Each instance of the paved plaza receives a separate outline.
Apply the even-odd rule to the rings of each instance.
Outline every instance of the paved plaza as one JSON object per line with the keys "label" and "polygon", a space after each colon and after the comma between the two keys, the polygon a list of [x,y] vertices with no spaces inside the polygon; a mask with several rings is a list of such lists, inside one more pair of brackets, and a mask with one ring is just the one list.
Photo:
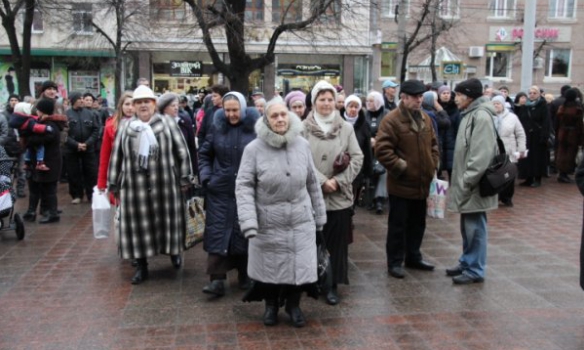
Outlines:
{"label": "paved plaza", "polygon": [[[26,223],[26,239],[17,242],[14,232],[2,232],[0,238],[0,349],[84,349],[353,349],[447,349],[584,350],[584,293],[578,285],[578,259],[582,218],[582,198],[575,185],[559,184],[551,177],[538,189],[517,187],[514,208],[502,208],[489,214],[488,270],[485,283],[455,287],[443,271],[456,263],[461,249],[458,215],[450,214],[443,220],[429,219],[423,248],[425,259],[436,264],[436,272],[407,271],[403,281],[388,277],[385,257],[386,215],[378,216],[360,208],[355,217],[355,241],[350,247],[350,285],[338,287],[342,302],[336,306],[327,306],[323,300],[303,299],[301,306],[308,320],[307,327],[294,329],[282,309],[278,326],[269,328],[262,325],[263,303],[241,303],[242,291],[238,290],[235,270],[229,275],[230,285],[224,298],[212,299],[200,292],[209,279],[204,273],[206,256],[200,245],[185,253],[183,269],[175,270],[166,256],[150,259],[150,279],[138,287],[130,284],[134,268],[118,257],[114,237],[99,241],[93,238],[90,204],[70,205],[66,185],[59,185],[60,207],[63,211],[60,223],[49,225]],[[17,202],[18,212],[25,212],[27,199]]]}

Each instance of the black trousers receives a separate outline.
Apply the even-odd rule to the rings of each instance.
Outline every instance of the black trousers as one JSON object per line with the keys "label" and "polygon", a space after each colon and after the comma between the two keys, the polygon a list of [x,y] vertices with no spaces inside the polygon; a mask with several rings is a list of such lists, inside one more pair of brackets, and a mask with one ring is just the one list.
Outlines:
{"label": "black trousers", "polygon": [[426,215],[427,207],[426,200],[419,200],[402,198],[393,195],[389,195],[389,205],[388,232],[386,244],[386,249],[388,268],[401,266],[404,261],[413,263],[422,260],[422,255],[420,250],[426,226]]}
{"label": "black trousers", "polygon": [[36,212],[39,202],[42,202],[41,213],[43,215],[42,211],[47,210],[51,216],[57,215],[58,202],[57,197],[57,182],[42,183],[29,180],[29,211]]}
{"label": "black trousers", "polygon": [[89,151],[87,152],[81,152],[67,153],[65,156],[65,160],[67,169],[69,185],[69,192],[72,198],[83,198],[84,192],[89,200],[92,197],[93,189],[97,182],[97,160],[93,151]]}

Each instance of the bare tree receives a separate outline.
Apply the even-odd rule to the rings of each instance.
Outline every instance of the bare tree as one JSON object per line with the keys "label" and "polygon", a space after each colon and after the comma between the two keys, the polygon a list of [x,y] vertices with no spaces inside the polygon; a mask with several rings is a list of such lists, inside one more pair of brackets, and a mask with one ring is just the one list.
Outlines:
{"label": "bare tree", "polygon": [[[22,96],[31,95],[29,86],[31,59],[31,37],[35,6],[37,5],[36,0],[18,0],[14,3],[7,0],[2,0],[2,6],[0,6],[0,17],[2,21],[2,25],[7,33],[11,49],[12,62],[14,66],[17,77],[19,93]],[[18,16],[24,12],[24,17],[22,29],[22,41],[20,44],[18,39],[19,33],[17,28]]]}
{"label": "bare tree", "polygon": [[[240,0],[183,0],[190,6],[197,21],[197,26],[201,31],[204,43],[216,69],[228,78],[232,89],[247,94],[249,87],[249,75],[256,70],[260,70],[274,62],[276,46],[281,35],[285,33],[306,33],[307,38],[312,36],[308,33],[312,26],[317,23],[325,16],[340,18],[341,11],[351,11],[350,1],[354,6],[355,1],[339,0],[311,0],[307,2],[300,0],[289,0],[282,12],[281,19],[274,27],[270,29],[269,42],[265,51],[257,56],[252,58],[246,51],[246,29],[245,14],[247,2]],[[223,61],[216,48],[211,30],[223,28],[227,44],[229,63]],[[304,19],[291,21],[288,14],[293,12],[297,5],[310,3],[309,15]]]}

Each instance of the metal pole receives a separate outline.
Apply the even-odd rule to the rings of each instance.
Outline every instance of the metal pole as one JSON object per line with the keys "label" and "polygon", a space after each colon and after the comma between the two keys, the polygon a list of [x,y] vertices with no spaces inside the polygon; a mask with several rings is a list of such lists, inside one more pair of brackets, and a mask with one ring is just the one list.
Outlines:
{"label": "metal pole", "polygon": [[524,24],[522,42],[522,58],[521,65],[522,63],[521,78],[521,91],[526,92],[531,85],[532,87],[533,71],[533,66],[534,58],[533,54],[534,50],[534,42],[535,38],[534,36],[536,17],[536,12],[537,0],[525,1],[525,9]]}

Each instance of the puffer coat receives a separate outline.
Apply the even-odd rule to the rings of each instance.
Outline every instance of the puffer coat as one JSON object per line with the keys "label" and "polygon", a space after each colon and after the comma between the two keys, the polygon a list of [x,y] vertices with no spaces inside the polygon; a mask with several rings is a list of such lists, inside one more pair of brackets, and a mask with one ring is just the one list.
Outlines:
{"label": "puffer coat", "polygon": [[254,126],[259,114],[256,109],[247,107],[243,112],[239,123],[235,125],[229,124],[223,109],[219,109],[214,116],[213,125],[209,131],[199,151],[199,172],[200,180],[206,189],[206,224],[204,238],[204,249],[209,253],[223,256],[234,255],[247,255],[248,244],[241,231],[239,226],[235,192],[235,182],[240,168],[240,164],[244,149],[248,144],[256,138]]}
{"label": "puffer coat", "polygon": [[462,118],[457,136],[455,150],[451,184],[448,195],[448,211],[463,213],[482,212],[498,208],[498,199],[497,195],[486,197],[479,196],[479,181],[492,162],[498,151],[495,128],[493,120],[495,113],[494,107],[488,98],[480,97],[471,103],[461,114]]}
{"label": "puffer coat", "polygon": [[311,283],[317,281],[317,272],[315,232],[322,229],[326,221],[326,210],[308,142],[300,136],[303,126],[299,118],[290,113],[290,127],[285,135],[275,134],[266,124],[263,119],[258,120],[255,127],[258,137],[247,146],[244,152],[236,183],[237,204],[241,229],[249,240],[248,274],[252,279],[266,283],[296,285]]}

